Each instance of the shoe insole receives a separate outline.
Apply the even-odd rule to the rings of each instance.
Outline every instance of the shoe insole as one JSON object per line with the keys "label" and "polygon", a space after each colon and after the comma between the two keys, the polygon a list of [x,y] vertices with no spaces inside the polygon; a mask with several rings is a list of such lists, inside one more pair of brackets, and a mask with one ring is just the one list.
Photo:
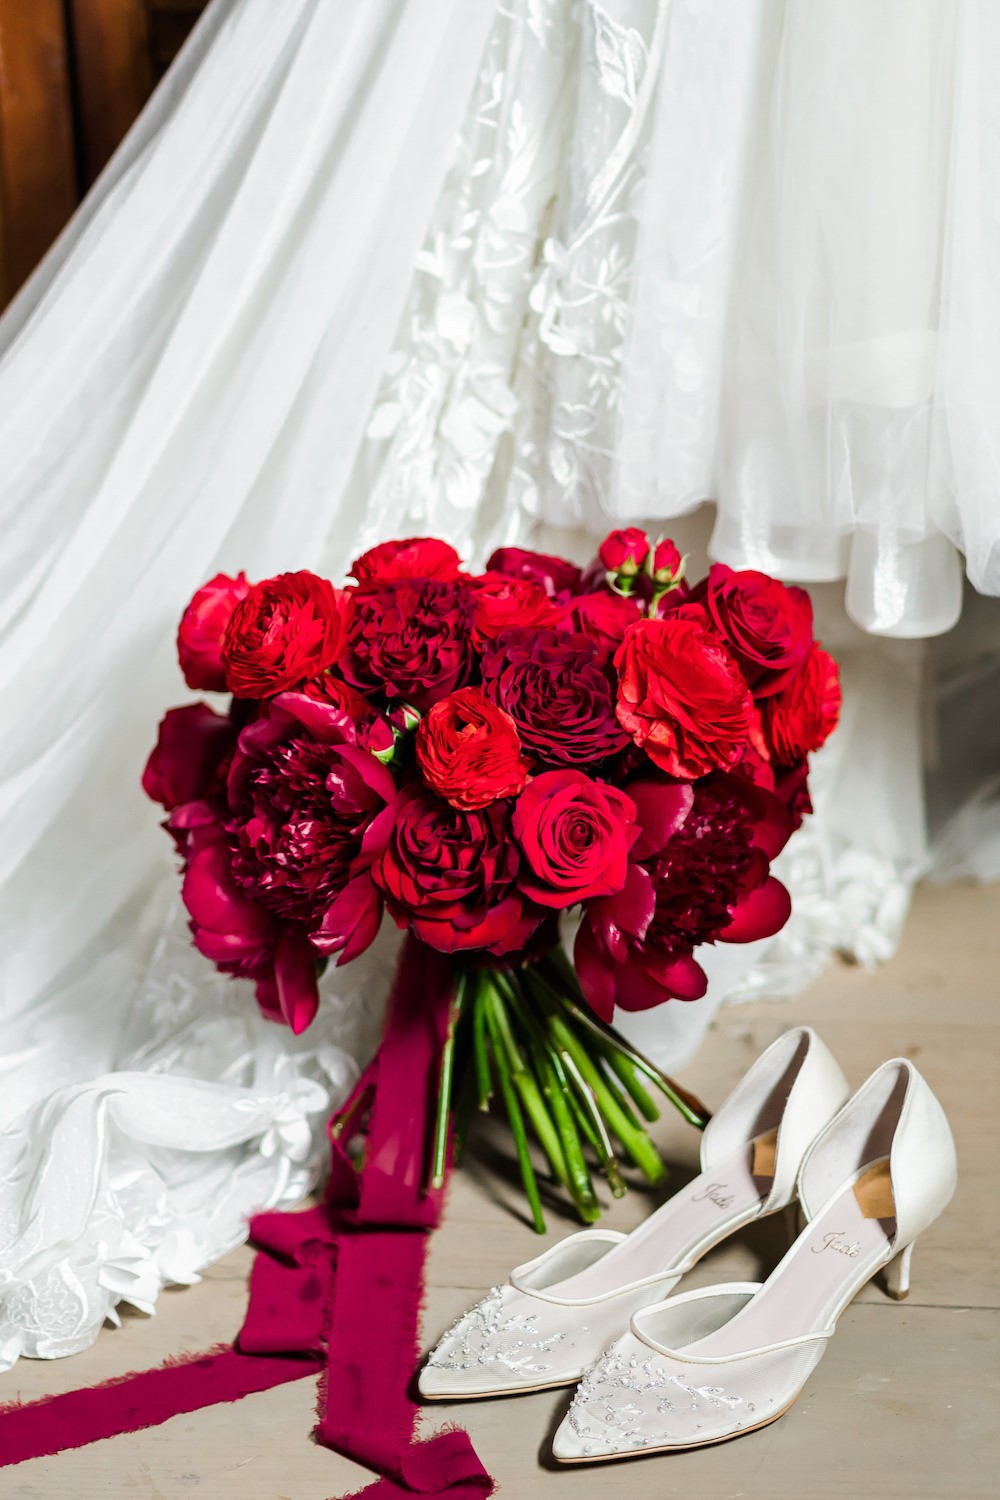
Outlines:
{"label": "shoe insole", "polygon": [[544,1290],[563,1298],[580,1299],[600,1296],[614,1289],[658,1275],[701,1254],[739,1224],[753,1218],[772,1187],[777,1132],[773,1130],[751,1142],[733,1156],[687,1184],[596,1263],[561,1282],[551,1283]]}
{"label": "shoe insole", "polygon": [[[888,1157],[868,1166],[803,1232],[758,1293],[724,1327],[685,1348],[688,1353],[713,1357],[734,1354],[826,1328],[886,1258],[896,1226]],[[656,1337],[652,1322],[648,1330]]]}

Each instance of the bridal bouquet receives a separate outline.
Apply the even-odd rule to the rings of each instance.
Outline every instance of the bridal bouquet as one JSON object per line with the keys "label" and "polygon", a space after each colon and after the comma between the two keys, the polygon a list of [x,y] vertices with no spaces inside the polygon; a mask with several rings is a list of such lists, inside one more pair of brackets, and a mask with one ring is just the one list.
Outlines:
{"label": "bridal bouquet", "polygon": [[427,537],[384,543],[358,558],[343,589],[305,570],[258,582],[218,575],[197,592],[180,621],[179,661],[190,688],[232,695],[223,714],[201,702],[167,712],[143,778],[146,792],[163,807],[183,863],[183,897],[196,947],[222,971],[253,982],[261,1011],[301,1032],[315,1016],[323,966],[350,962],[372,943],[385,913],[421,943],[450,956],[454,981],[441,1060],[434,1140],[427,1143],[429,1181],[442,1182],[452,1124],[458,1153],[471,1115],[497,1095],[507,1114],[534,1223],[543,1228],[539,1192],[526,1138],[529,1127],[584,1221],[598,1217],[591,1161],[620,1194],[622,1159],[656,1182],[665,1170],[647,1132],[657,1088],[697,1125],[698,1107],[609,1027],[614,1012],[700,998],[707,983],[697,955],[704,943],[749,941],[775,933],[789,917],[789,897],[769,866],[808,810],[807,757],[835,727],[841,701],[836,664],[814,640],[809,596],[762,574],[715,566],[693,587],[675,545],[632,529],[611,533],[586,571],[559,557],[504,547],[473,575],[447,543]]}

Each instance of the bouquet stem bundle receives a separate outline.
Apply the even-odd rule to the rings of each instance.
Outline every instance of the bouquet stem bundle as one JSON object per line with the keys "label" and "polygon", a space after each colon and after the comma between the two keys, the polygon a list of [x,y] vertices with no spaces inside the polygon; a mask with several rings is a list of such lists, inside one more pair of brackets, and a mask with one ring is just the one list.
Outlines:
{"label": "bouquet stem bundle", "polygon": [[627,1191],[623,1168],[632,1167],[654,1186],[666,1177],[667,1168],[646,1127],[660,1116],[653,1090],[666,1098],[688,1123],[703,1129],[709,1117],[704,1107],[589,1011],[573,969],[561,948],[553,948],[541,961],[516,967],[464,967],[458,974],[441,1064],[430,1185],[440,1188],[446,1176],[449,1122],[453,1121],[455,1161],[460,1162],[473,1114],[499,1103],[508,1122],[534,1228],[546,1232],[539,1187],[527,1140],[533,1133],[545,1157],[551,1179],[567,1193],[581,1221],[589,1225],[600,1217],[591,1163],[617,1199]]}

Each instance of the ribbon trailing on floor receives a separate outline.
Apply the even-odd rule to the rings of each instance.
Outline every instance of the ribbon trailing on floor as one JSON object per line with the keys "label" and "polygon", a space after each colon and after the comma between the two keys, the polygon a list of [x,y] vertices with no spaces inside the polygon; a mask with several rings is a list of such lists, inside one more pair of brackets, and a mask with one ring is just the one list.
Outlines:
{"label": "ribbon trailing on floor", "polygon": [[[465,1432],[450,1429],[422,1442],[414,1440],[417,1407],[409,1393],[418,1358],[419,1317],[428,1234],[440,1219],[443,1194],[425,1191],[426,1153],[434,1115],[439,1061],[453,988],[447,959],[411,938],[404,948],[389,1004],[385,1034],[378,1052],[330,1126],[331,1174],[323,1203],[309,1211],[259,1214],[250,1225],[257,1251],[246,1318],[235,1345],[192,1355],[85,1390],[0,1408],[0,1467],[159,1424],[172,1417],[311,1375],[319,1375],[318,1440],[375,1472],[379,1477],[359,1494],[367,1500],[409,1496],[486,1497],[494,1489]],[[363,1166],[356,1168],[348,1148],[367,1124]]]}

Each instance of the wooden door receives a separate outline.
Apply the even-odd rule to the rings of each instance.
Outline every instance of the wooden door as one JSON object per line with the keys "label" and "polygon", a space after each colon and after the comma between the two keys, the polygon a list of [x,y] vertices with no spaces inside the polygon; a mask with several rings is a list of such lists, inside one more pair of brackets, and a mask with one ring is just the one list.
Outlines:
{"label": "wooden door", "polygon": [[126,133],[202,11],[207,0],[0,0],[0,307],[10,298],[44,253]]}

